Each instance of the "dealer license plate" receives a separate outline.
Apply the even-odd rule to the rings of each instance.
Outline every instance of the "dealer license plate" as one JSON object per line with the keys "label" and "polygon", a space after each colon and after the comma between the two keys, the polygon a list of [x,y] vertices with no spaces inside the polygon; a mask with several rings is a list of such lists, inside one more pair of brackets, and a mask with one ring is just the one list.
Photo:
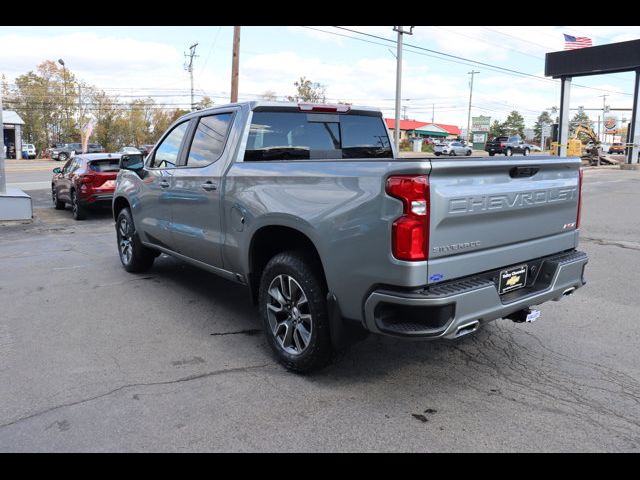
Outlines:
{"label": "dealer license plate", "polygon": [[499,294],[501,295],[523,287],[526,285],[528,266],[526,264],[500,271],[499,280]]}

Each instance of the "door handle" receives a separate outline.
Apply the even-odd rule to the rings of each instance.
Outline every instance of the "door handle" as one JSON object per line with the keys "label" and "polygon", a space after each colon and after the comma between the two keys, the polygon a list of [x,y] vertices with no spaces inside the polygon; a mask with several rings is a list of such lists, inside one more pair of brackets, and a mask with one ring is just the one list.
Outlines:
{"label": "door handle", "polygon": [[217,190],[217,185],[210,181],[208,181],[204,183],[200,186],[205,190],[209,191],[213,191]]}
{"label": "door handle", "polygon": [[170,185],[168,181],[164,180],[163,180],[159,182],[160,187],[165,188],[169,187]]}

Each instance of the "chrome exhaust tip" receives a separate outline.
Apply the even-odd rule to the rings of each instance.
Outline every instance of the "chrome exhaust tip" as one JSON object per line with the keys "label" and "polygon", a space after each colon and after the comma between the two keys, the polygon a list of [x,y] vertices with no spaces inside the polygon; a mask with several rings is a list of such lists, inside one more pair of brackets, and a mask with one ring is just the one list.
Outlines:
{"label": "chrome exhaust tip", "polygon": [[454,336],[455,339],[474,332],[479,329],[480,323],[477,319],[475,321],[467,323],[458,327]]}

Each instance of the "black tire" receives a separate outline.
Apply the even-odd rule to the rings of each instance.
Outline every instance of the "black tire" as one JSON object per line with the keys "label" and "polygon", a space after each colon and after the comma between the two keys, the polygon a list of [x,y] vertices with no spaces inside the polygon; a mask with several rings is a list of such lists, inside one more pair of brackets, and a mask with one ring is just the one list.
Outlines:
{"label": "black tire", "polygon": [[136,231],[132,216],[129,208],[124,208],[119,213],[116,222],[117,243],[120,260],[125,270],[131,273],[138,273],[146,271],[151,268],[156,257],[156,251],[143,246]]}
{"label": "black tire", "polygon": [[71,190],[70,193],[71,198],[72,214],[74,219],[78,221],[85,220],[87,217],[87,209],[80,202],[77,194],[75,190]]}
{"label": "black tire", "polygon": [[65,153],[60,153],[58,156],[58,161],[64,161],[68,160],[68,155]]}
{"label": "black tire", "polygon": [[505,152],[505,156],[512,156],[513,154],[513,150],[511,148],[507,148]]}
{"label": "black tire", "polygon": [[471,156],[472,155],[472,151],[470,150],[468,150],[466,154],[467,156]]}
{"label": "black tire", "polygon": [[57,192],[54,186],[52,186],[52,201],[56,210],[61,210],[65,209],[65,202],[58,199]]}
{"label": "black tire", "polygon": [[[330,360],[333,352],[330,337],[328,311],[326,300],[326,289],[322,280],[319,266],[301,252],[289,251],[275,255],[267,264],[261,275],[259,293],[259,307],[264,329],[270,345],[280,363],[293,372],[302,373],[317,369],[327,364]],[[269,293],[275,289],[276,296]],[[295,285],[288,280],[293,278]],[[306,301],[302,301],[303,295]]]}
{"label": "black tire", "polygon": [[441,154],[441,152],[434,152],[435,156],[440,156]]}
{"label": "black tire", "polygon": [[530,150],[529,148],[525,148],[523,152],[524,157],[525,156],[528,156],[530,154]]}
{"label": "black tire", "polygon": [[456,156],[456,154],[454,150],[451,150],[450,154],[448,155],[451,156]]}
{"label": "black tire", "polygon": [[494,156],[495,154],[495,152],[489,152],[489,156]]}

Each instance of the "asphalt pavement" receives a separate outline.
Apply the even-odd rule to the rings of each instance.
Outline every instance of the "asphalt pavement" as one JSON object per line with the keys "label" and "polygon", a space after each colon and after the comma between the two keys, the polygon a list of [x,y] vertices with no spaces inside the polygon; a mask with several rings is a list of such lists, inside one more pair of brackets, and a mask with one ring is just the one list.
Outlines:
{"label": "asphalt pavement", "polygon": [[[31,190],[36,218],[31,222],[0,225],[0,451],[423,451],[640,451],[640,335],[638,327],[640,265],[640,172],[607,168],[585,171],[581,248],[591,256],[586,272],[588,284],[570,297],[541,305],[542,317],[531,325],[499,320],[458,341],[415,342],[371,336],[353,346],[325,369],[310,375],[292,375],[274,361],[245,288],[162,255],[149,272],[137,275],[125,273],[118,260],[113,223],[108,211],[94,214],[85,222],[73,222],[70,210],[56,211],[50,206],[48,189]],[[46,181],[25,171],[11,170],[8,182]]]}

